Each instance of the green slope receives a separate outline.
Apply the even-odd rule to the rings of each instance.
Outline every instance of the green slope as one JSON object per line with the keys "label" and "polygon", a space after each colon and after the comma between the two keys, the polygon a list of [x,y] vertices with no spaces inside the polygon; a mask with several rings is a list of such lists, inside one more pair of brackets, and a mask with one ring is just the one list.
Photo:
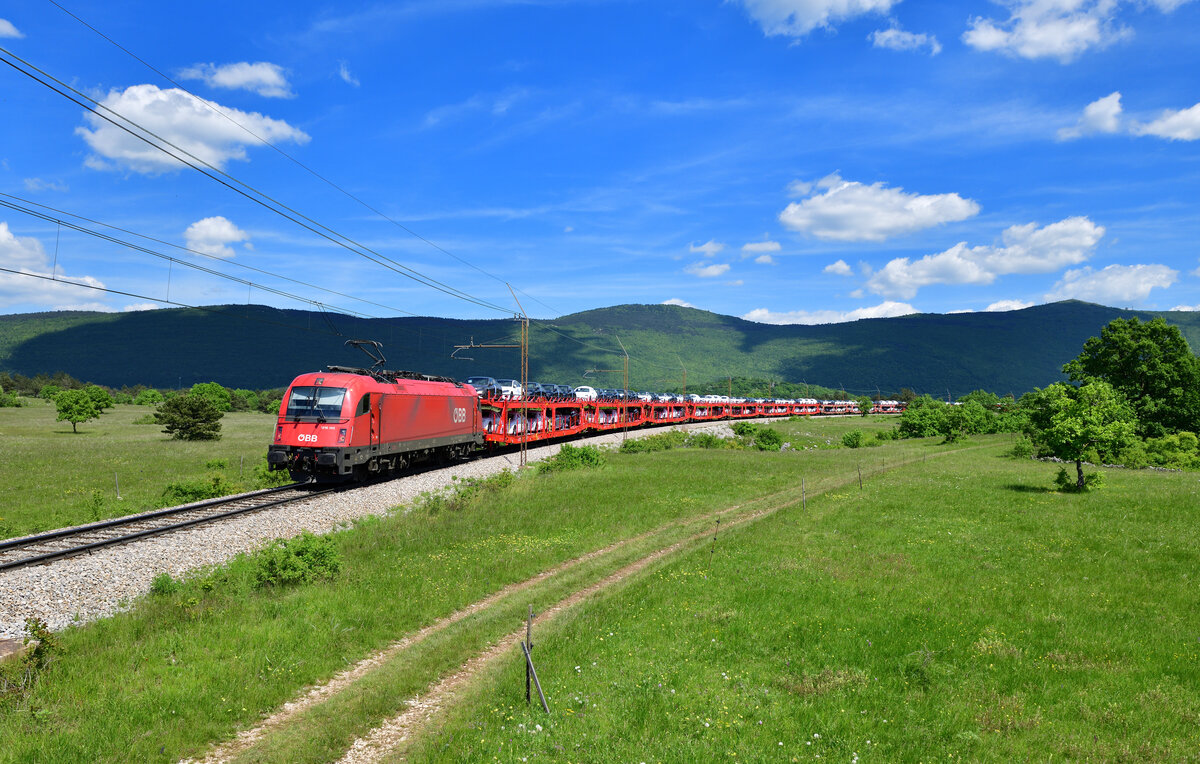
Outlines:
{"label": "green slope", "polygon": [[[730,376],[754,376],[859,391],[911,389],[938,394],[958,395],[978,388],[1017,393],[1061,379],[1060,366],[1078,353],[1084,341],[1116,317],[1160,315],[1180,328],[1194,348],[1200,346],[1200,316],[1191,312],[1138,313],[1073,300],[1004,313],[928,314],[816,326],[773,326],[679,306],[627,305],[588,311],[532,325],[530,379],[577,384],[587,379],[600,386],[620,387],[622,374],[588,369],[622,369],[621,342],[630,353],[630,386],[638,389],[679,387],[686,366],[689,386]],[[341,315],[253,306],[219,306],[203,310],[177,309],[118,314],[48,313],[0,316],[0,370],[30,375],[63,371],[81,379],[111,385],[142,383],[166,388],[212,380],[230,386],[257,388],[283,386],[296,374],[334,364],[361,364],[366,357],[342,344],[349,337],[383,341],[389,366],[463,378],[470,375],[518,376],[519,356],[515,350],[472,348],[453,354],[455,344],[511,344],[519,334],[514,320],[460,320],[436,318],[361,319]]]}

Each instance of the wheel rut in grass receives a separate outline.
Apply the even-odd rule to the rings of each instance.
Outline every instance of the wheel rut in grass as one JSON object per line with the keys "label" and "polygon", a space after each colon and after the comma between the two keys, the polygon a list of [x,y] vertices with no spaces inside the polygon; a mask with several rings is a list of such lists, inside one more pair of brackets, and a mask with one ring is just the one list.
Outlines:
{"label": "wheel rut in grass", "polygon": [[[457,694],[483,671],[511,653],[524,637],[526,629],[522,628],[502,638],[483,652],[472,657],[423,694],[406,699],[407,709],[353,742],[338,764],[374,764],[406,743],[454,700]],[[690,536],[644,557],[561,600],[543,611],[539,618],[544,623],[588,598],[636,575],[654,563],[711,536],[711,531],[704,531]],[[801,499],[793,499],[740,516],[730,521],[727,527],[736,527],[753,522],[800,503]],[[851,484],[859,479],[857,475],[813,492],[813,496]],[[797,490],[793,487],[746,503],[760,503]],[[879,474],[920,460],[899,461],[871,474]],[[723,510],[707,514],[707,518],[733,511],[734,506]]]}
{"label": "wheel rut in grass", "polygon": [[[351,686],[370,672],[438,633],[474,615],[485,611],[510,596],[599,558],[682,524],[700,522],[741,510],[746,504],[737,504],[698,516],[682,519],[616,542],[559,564],[522,581],[511,584],[402,638],[369,656],[322,684],[309,688],[301,697],[286,703],[277,711],[252,728],[242,731],[233,739],[211,750],[201,759],[187,759],[180,764],[220,764],[231,760],[252,747],[273,731],[281,728],[304,711],[331,698]],[[794,489],[785,489],[746,503],[767,501]]]}
{"label": "wheel rut in grass", "polygon": [[[755,520],[800,502],[794,485],[779,491],[693,517],[679,519],[561,563],[525,580],[511,584],[478,601],[437,620],[370,655],[326,682],[310,688],[253,727],[239,732],[236,737],[211,749],[202,759],[186,759],[182,764],[216,764],[229,761],[248,751],[270,734],[281,729],[305,711],[332,698],[353,685],[375,669],[387,663],[436,634],[474,615],[482,613],[511,596],[580,566],[672,528],[722,517],[751,505],[767,503],[792,493],[793,499],[739,517],[725,527],[731,527]],[[399,738],[393,735],[388,739],[400,741],[444,707],[446,699],[482,668],[510,649],[521,633],[507,637],[485,652],[470,659],[451,675],[444,678],[423,697],[408,699],[408,709],[362,740],[373,740],[375,735],[399,725]],[[639,572],[648,565],[711,533],[704,531],[648,555],[571,595],[542,614],[549,618],[587,597]],[[857,481],[857,474],[820,488],[814,486],[808,495],[815,496]],[[922,459],[898,460],[868,474],[876,474],[923,461]],[[359,741],[354,744],[363,750],[376,750],[376,745]]]}
{"label": "wheel rut in grass", "polygon": [[[504,637],[484,652],[472,657],[456,671],[443,679],[424,696],[417,696],[407,700],[408,709],[353,743],[339,764],[366,764],[378,761],[441,711],[461,688],[470,682],[480,672],[508,654],[524,636],[526,631],[522,628]],[[651,565],[696,542],[710,537],[710,531],[703,531],[652,553],[628,565],[550,606],[540,616],[543,622],[550,621],[557,615],[590,597],[636,575]],[[786,506],[794,506],[795,501],[776,507],[758,511],[731,521],[730,526],[735,527],[771,514]]]}

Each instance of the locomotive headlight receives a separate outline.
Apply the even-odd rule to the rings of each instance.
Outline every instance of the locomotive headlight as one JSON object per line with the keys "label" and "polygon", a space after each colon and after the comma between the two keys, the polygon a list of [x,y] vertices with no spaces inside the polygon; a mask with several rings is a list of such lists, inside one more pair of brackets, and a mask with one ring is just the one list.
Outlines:
{"label": "locomotive headlight", "polygon": [[338,444],[344,444],[346,439],[347,431],[346,427],[339,429]]}
{"label": "locomotive headlight", "polygon": [[282,437],[282,425],[278,425],[275,438],[275,442],[280,442]]}

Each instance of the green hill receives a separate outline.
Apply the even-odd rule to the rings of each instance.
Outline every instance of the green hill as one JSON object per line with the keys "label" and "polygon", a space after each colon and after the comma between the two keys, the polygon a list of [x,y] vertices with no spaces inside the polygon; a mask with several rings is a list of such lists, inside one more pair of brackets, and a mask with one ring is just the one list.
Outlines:
{"label": "green hill", "polygon": [[[1200,346],[1200,317],[1197,313],[1128,311],[1073,300],[1002,313],[926,314],[815,326],[761,324],[694,309],[667,305],[625,305],[573,314],[531,326],[530,379],[575,384],[588,380],[600,386],[620,387],[621,374],[607,371],[623,367],[618,338],[630,354],[630,386],[637,389],[679,387],[686,366],[689,386],[732,376],[760,377],[863,392],[896,391],[903,387],[939,395],[959,395],[978,388],[1015,394],[1059,380],[1061,365],[1078,354],[1083,342],[1116,317],[1160,315],[1180,328],[1194,348]],[[512,343],[519,334],[516,321],[427,318],[363,319],[342,315],[254,306],[220,306],[204,309],[172,309],[118,314],[63,312],[0,316],[0,370],[29,375],[64,371],[80,379],[113,386],[138,383],[172,388],[210,379],[232,387],[262,388],[283,386],[296,374],[334,364],[361,364],[366,357],[343,345],[346,338],[377,339],[384,344],[389,366],[463,378],[470,375],[519,376],[519,353],[510,349],[466,349],[453,358],[454,345]]]}

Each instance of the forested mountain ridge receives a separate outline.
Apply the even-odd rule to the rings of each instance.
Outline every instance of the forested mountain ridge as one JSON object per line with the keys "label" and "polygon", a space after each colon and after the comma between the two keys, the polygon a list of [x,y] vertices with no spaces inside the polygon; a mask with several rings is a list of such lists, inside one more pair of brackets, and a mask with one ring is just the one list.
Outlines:
{"label": "forested mountain ridge", "polygon": [[[623,305],[534,322],[531,329],[530,379],[542,381],[620,387],[622,374],[608,371],[623,368],[618,338],[630,354],[630,386],[637,389],[680,387],[685,367],[689,385],[731,376],[759,377],[863,392],[896,391],[903,387],[940,396],[980,389],[1017,394],[1061,380],[1061,366],[1079,353],[1083,342],[1115,317],[1161,317],[1180,328],[1194,350],[1200,346],[1200,313],[1128,311],[1073,300],[1000,313],[924,314],[813,326],[762,324],[691,308],[667,305]],[[471,375],[519,376],[519,352],[509,349],[454,349],[455,345],[512,343],[518,337],[518,325],[511,319],[477,320],[418,318],[365,319],[321,312],[232,305],[195,309],[170,309],[125,313],[56,312],[0,316],[0,370],[28,375],[63,371],[83,380],[114,386],[140,384],[172,388],[213,380],[230,387],[264,388],[284,386],[297,373],[322,369],[329,364],[360,365],[368,359],[343,343],[350,337],[382,341],[389,367],[464,378]]]}

